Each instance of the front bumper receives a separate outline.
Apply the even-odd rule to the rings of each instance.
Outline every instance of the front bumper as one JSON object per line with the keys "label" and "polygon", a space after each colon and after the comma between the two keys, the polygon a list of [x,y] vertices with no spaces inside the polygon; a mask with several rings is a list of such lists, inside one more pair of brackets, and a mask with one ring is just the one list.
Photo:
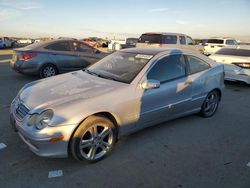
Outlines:
{"label": "front bumper", "polygon": [[[68,144],[70,139],[73,132],[76,127],[76,125],[70,125],[54,127],[47,127],[42,130],[36,130],[36,128],[27,126],[27,121],[28,117],[24,118],[22,122],[18,121],[13,112],[13,105],[11,108],[10,120],[11,124],[20,137],[29,148],[32,152],[39,156],[46,157],[53,157],[57,158],[66,157],[68,156]],[[51,141],[52,139],[62,137],[62,140],[54,142]]]}

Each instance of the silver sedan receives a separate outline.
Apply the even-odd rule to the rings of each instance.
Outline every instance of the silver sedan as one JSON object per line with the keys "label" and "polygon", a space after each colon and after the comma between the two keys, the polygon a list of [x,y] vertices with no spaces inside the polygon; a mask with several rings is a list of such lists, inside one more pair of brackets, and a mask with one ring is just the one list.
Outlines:
{"label": "silver sedan", "polygon": [[33,152],[40,156],[51,157],[66,157],[70,153],[78,160],[97,161],[108,155],[112,150],[117,140],[122,136],[165,121],[187,115],[197,113],[204,117],[210,117],[214,115],[218,107],[224,82],[223,65],[218,64],[201,54],[192,51],[176,49],[140,49],[132,48],[113,53],[86,69],[57,76],[29,83],[22,88],[11,104],[10,115],[11,123],[21,138]]}
{"label": "silver sedan", "polygon": [[105,57],[108,53],[102,52],[79,41],[71,39],[57,39],[48,41],[36,43],[22,48],[18,48],[14,50],[12,61],[10,63],[11,68],[15,71],[22,74],[31,75],[36,75],[42,78],[50,77],[62,73],[79,70],[85,68],[90,65]]}

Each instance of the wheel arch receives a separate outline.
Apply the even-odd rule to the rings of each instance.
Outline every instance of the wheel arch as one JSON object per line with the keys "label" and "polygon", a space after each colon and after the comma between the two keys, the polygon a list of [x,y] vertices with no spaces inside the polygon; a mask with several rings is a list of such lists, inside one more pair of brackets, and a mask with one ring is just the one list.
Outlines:
{"label": "wheel arch", "polygon": [[92,116],[101,116],[107,118],[113,123],[116,128],[116,137],[118,141],[120,123],[119,118],[114,114],[110,112],[105,111],[101,111],[99,112],[98,112],[91,114],[87,116],[79,122],[77,126],[75,128],[70,137],[68,144],[68,154],[70,154],[70,145],[73,137],[77,129],[78,129],[82,122],[83,122],[88,118]]}
{"label": "wheel arch", "polygon": [[221,89],[217,88],[216,88],[211,91],[217,91],[219,94],[219,101],[221,101],[222,92]]}
{"label": "wheel arch", "polygon": [[55,67],[58,75],[60,72],[59,68],[58,67],[55,63],[51,62],[45,62],[41,64],[38,70],[38,73],[40,77],[40,73],[41,69],[45,67],[46,66],[51,65]]}

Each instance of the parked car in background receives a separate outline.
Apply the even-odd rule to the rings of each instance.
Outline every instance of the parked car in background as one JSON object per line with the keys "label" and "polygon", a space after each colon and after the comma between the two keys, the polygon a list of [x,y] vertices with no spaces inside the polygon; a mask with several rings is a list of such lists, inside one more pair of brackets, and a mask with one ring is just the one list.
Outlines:
{"label": "parked car in background", "polygon": [[210,40],[209,38],[205,44],[204,49],[204,54],[206,55],[210,55],[214,53],[220,49],[224,47],[237,48],[238,46],[238,44],[236,40],[232,38],[210,38]]}
{"label": "parked car in background", "polygon": [[41,42],[41,39],[35,39],[34,42],[35,43]]}
{"label": "parked car in background", "polygon": [[53,76],[62,73],[82,69],[94,63],[102,58],[108,54],[104,53],[81,42],[76,40],[56,39],[58,40],[53,40],[44,42],[36,43],[23,48],[19,48],[14,50],[13,59],[12,57],[11,65],[12,69],[20,73],[25,74],[38,75],[42,78]]}
{"label": "parked car in background", "polygon": [[93,162],[100,160],[111,152],[118,138],[129,133],[176,118],[196,113],[204,117],[211,117],[216,113],[221,97],[221,90],[224,85],[223,65],[217,63],[197,52],[183,49],[166,49],[162,48],[146,49],[129,48],[114,53],[104,58],[95,64],[83,70],[65,74],[29,83],[23,87],[11,104],[10,113],[11,123],[21,138],[36,155],[47,157],[65,157],[71,154],[78,160]]}
{"label": "parked car in background", "polygon": [[20,44],[30,44],[34,43],[35,40],[33,39],[21,39],[17,40],[17,43]]}
{"label": "parked car in background", "polygon": [[121,48],[121,46],[126,44],[126,40],[124,39],[111,39],[108,45],[108,50],[111,51],[119,51]]}
{"label": "parked car in background", "polygon": [[95,37],[91,37],[87,38],[81,39],[81,41],[93,47],[99,48],[102,47],[108,47],[108,45],[109,41],[101,38]]}
{"label": "parked car in background", "polygon": [[194,39],[195,45],[198,45],[205,46],[206,43],[208,39]]}
{"label": "parked car in background", "polygon": [[127,37],[126,42],[125,44],[121,44],[121,49],[130,48],[136,47],[136,45],[139,39],[137,38],[128,38]]}
{"label": "parked car in background", "polygon": [[53,38],[48,37],[44,37],[42,38],[38,38],[34,40],[34,43],[36,43],[44,41],[53,40]]}
{"label": "parked car in background", "polygon": [[212,59],[217,62],[224,64],[225,74],[225,78],[226,80],[237,81],[241,81],[250,84],[250,48],[246,49],[236,48],[238,49],[232,48],[223,48],[208,57]]}
{"label": "parked car in background", "polygon": [[96,41],[93,41],[87,38],[82,39],[80,40],[90,46],[94,47],[98,46]]}
{"label": "parked car in background", "polygon": [[184,34],[178,33],[145,33],[141,35],[137,44],[136,45],[137,48],[145,48],[162,47],[167,48],[165,47],[179,48],[195,50],[197,50],[201,52],[203,52],[203,47],[196,45],[191,37]]}
{"label": "parked car in background", "polygon": [[0,37],[0,48],[8,48],[13,46],[13,42],[11,38],[7,37]]}

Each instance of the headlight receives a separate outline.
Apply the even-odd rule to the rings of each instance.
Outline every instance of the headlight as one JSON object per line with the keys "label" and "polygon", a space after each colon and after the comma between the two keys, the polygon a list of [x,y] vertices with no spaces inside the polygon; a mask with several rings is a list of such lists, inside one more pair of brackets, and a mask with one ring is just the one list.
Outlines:
{"label": "headlight", "polygon": [[49,109],[44,111],[40,114],[34,114],[30,116],[32,117],[30,117],[28,122],[28,126],[34,126],[39,130],[43,129],[49,125],[49,123],[51,120],[53,116],[54,115],[53,110]]}

